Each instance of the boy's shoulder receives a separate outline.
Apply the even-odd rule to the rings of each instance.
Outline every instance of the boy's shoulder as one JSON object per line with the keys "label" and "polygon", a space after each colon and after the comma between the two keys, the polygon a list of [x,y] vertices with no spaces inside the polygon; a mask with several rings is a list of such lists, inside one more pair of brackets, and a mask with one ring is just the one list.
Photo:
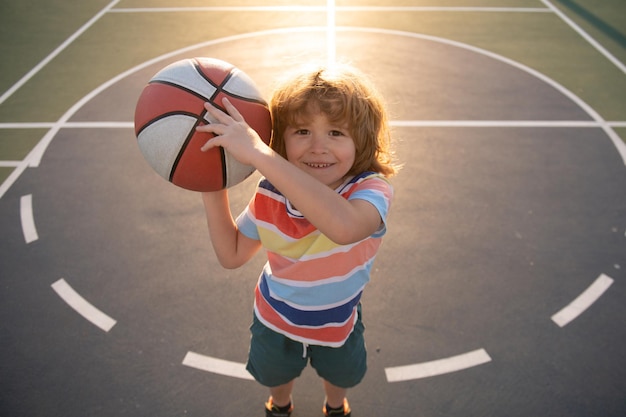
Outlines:
{"label": "boy's shoulder", "polygon": [[366,186],[370,184],[376,184],[376,187],[392,188],[391,184],[387,178],[380,173],[371,171],[367,171],[353,177],[346,183],[342,186],[339,192],[343,194],[345,191],[356,188],[361,188],[362,186]]}
{"label": "boy's shoulder", "polygon": [[365,180],[377,178],[383,180],[387,183],[387,179],[381,174],[377,172],[371,171],[366,171],[364,172],[354,176],[349,182],[350,183],[357,183],[361,182]]}

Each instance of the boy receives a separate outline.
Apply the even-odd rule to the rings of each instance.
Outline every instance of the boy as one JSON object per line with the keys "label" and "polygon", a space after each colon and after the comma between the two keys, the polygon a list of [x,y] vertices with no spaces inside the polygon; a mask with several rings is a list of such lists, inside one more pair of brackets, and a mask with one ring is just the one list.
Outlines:
{"label": "boy", "polygon": [[368,281],[372,264],[386,230],[386,220],[393,191],[386,178],[395,174],[397,168],[393,165],[387,114],[380,96],[365,77],[352,68],[339,66],[336,70],[319,69],[300,73],[283,84],[276,90],[270,102],[273,130],[270,147],[264,143],[227,99],[223,103],[228,115],[207,103],[206,108],[217,122],[197,129],[217,135],[203,146],[203,151],[221,145],[240,162],[254,166],[263,176],[249,205],[235,222],[229,208],[227,190],[202,194],[211,240],[219,261],[225,268],[236,268],[244,264],[263,246],[269,257],[256,286],[252,333],[247,370],[262,384],[269,387],[270,396],[265,406],[266,417],[288,417],[293,409],[291,396],[294,382],[309,361],[323,381],[326,397],[323,409],[324,416],[351,416],[351,410],[346,398],[347,390],[360,382],[366,371],[366,353],[361,320],[361,294]]}

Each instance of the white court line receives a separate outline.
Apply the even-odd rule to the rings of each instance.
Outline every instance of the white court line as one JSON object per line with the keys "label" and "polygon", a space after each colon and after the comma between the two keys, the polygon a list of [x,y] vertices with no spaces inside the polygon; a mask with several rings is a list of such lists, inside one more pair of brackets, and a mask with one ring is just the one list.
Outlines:
{"label": "white court line", "polygon": [[395,367],[385,368],[386,377],[388,382],[397,382],[425,378],[444,374],[458,371],[490,362],[491,358],[484,349],[479,349],[467,353],[447,358],[421,363],[410,365]]}
{"label": "white court line", "polygon": [[517,127],[540,128],[544,127],[565,128],[603,128],[607,126],[612,127],[624,127],[625,123],[621,122],[582,121],[570,120],[547,120],[543,121],[527,120],[521,120],[517,121],[511,120],[396,120],[389,123],[393,126],[400,127]]}
{"label": "white court line", "polygon": [[548,0],[542,0],[543,3],[567,24],[586,40],[591,45],[608,59],[615,65],[623,72],[626,73],[626,66],[614,56],[598,42],[594,38],[589,35],[572,20],[564,13],[556,7]]}
{"label": "white court line", "polygon": [[[626,121],[604,121],[600,120],[590,121],[506,121],[498,120],[494,121],[452,120],[398,120],[389,122],[394,127],[473,127],[482,128],[487,127],[534,128],[602,128],[614,144],[626,165],[626,144],[611,128],[616,127],[626,127]],[[123,128],[134,129],[134,122],[67,122],[67,120],[74,111],[69,111],[59,122],[53,123],[0,123],[0,129],[13,129],[46,128],[51,129],[25,159],[21,161],[0,161],[0,167],[10,167],[15,168],[0,186],[0,199],[29,166],[34,167],[38,166],[43,153],[54,136],[60,129],[69,128]]]}
{"label": "white court line", "polygon": [[559,327],[563,327],[575,319],[592,305],[613,283],[613,279],[602,273],[589,287],[568,305],[551,317],[551,318]]}
{"label": "white court line", "polygon": [[336,11],[347,12],[405,12],[496,12],[498,13],[502,12],[506,13],[510,12],[515,13],[550,13],[551,11],[546,8],[509,7],[481,7],[429,6],[345,6],[339,6]]}
{"label": "white court line", "polygon": [[60,279],[51,285],[57,294],[71,307],[86,319],[106,332],[110,331],[112,327],[116,324],[116,321],[104,313],[99,310],[87,301],[70,286],[64,279]]}
{"label": "white court line", "polygon": [[[322,12],[327,10],[327,6],[195,6],[188,7],[164,7],[142,8],[112,8],[108,13],[152,13],[175,12]],[[511,7],[442,7],[404,6],[337,6],[335,9],[340,12],[451,12],[508,12],[531,13],[551,13],[551,9],[543,8]]]}
{"label": "white court line", "polygon": [[15,84],[0,96],[0,104],[7,100],[12,94],[20,88],[46,65],[57,56],[74,41],[98,20],[110,9],[120,1],[118,0],[113,0],[110,4],[103,9],[58,47],[25,75]]}
{"label": "white court line", "polygon": [[27,122],[13,123],[0,123],[0,129],[30,129],[45,128],[49,129],[58,126],[60,129],[69,128],[134,128],[134,122],[125,122],[105,121],[99,122],[66,122],[61,124],[53,122],[37,122],[31,123]]}
{"label": "white court line", "polygon": [[135,8],[113,8],[108,13],[160,13],[183,12],[326,12],[326,6],[191,6],[187,7],[157,7]]}
{"label": "white court line", "polygon": [[3,161],[0,161],[0,169],[1,167],[8,168],[13,168],[18,167],[21,161],[7,160]]}
{"label": "white court line", "polygon": [[54,126],[56,124],[52,122],[10,122],[6,123],[0,123],[0,129],[37,129],[39,128],[44,129],[48,129]]}
{"label": "white court line", "polygon": [[20,205],[20,215],[23,233],[26,243],[28,244],[37,240],[38,240],[38,234],[35,226],[33,213],[32,206],[32,194],[21,196]]}
{"label": "white court line", "polygon": [[185,357],[182,363],[183,365],[205,371],[222,375],[248,380],[255,380],[252,376],[245,368],[245,364],[224,360],[202,355],[192,352],[188,352]]}
{"label": "white court line", "polygon": [[[556,120],[521,120],[517,121],[503,120],[391,120],[390,125],[398,127],[530,127],[583,128],[602,128],[606,126],[614,128],[626,128],[626,121],[608,121],[604,122],[598,121]],[[0,129],[29,129],[58,127],[60,129],[72,129],[85,128],[89,129],[110,128],[134,128],[134,122],[112,121],[100,121],[98,122],[67,122],[63,123],[45,122],[40,122],[0,123]],[[9,166],[16,166],[16,162]]]}

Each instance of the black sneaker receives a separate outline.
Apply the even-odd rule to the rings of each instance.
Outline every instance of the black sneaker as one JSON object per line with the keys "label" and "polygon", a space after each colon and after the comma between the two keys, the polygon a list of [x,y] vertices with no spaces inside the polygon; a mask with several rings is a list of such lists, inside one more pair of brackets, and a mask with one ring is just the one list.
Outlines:
{"label": "black sneaker", "polygon": [[292,402],[290,402],[289,406],[283,407],[279,407],[273,404],[273,400],[271,396],[265,404],[266,417],[290,417],[291,414],[294,408]]}
{"label": "black sneaker", "polygon": [[323,408],[323,412],[325,417],[350,417],[351,415],[351,410],[348,403],[347,399],[344,398],[344,401],[342,409],[337,410],[333,409],[334,410],[327,411],[327,404],[325,404]]}

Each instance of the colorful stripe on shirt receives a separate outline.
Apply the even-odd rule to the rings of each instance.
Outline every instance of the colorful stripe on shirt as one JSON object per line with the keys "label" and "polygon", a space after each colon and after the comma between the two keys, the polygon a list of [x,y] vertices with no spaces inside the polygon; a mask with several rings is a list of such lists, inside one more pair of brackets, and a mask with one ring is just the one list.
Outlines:
{"label": "colorful stripe on shirt", "polygon": [[338,245],[326,237],[293,208],[281,193],[266,180],[261,181],[254,198],[237,220],[240,231],[251,239],[260,239],[268,255],[268,261],[262,272],[256,289],[255,308],[258,319],[269,327],[291,338],[305,343],[332,346],[341,346],[350,334],[356,319],[356,307],[360,300],[362,292],[369,279],[371,268],[386,228],[385,223],[392,195],[391,185],[378,173],[366,173],[351,179],[336,191],[346,199],[363,199],[374,205],[379,212],[382,220],[381,228],[368,238],[350,245]]}

